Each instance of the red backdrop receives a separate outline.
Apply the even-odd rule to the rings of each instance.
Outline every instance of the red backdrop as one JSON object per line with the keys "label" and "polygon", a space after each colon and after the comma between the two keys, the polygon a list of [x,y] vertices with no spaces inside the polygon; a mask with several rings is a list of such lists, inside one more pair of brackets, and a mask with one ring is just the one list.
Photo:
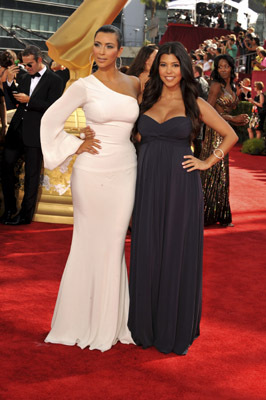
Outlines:
{"label": "red backdrop", "polygon": [[161,39],[160,44],[162,44],[166,42],[177,41],[181,42],[186,48],[189,52],[198,48],[199,44],[208,39],[212,39],[214,37],[219,37],[223,35],[231,34],[231,31],[225,29],[221,29],[202,27],[196,27],[191,25],[177,24],[169,24],[165,33]]}
{"label": "red backdrop", "polygon": [[252,74],[251,84],[252,90],[252,97],[253,99],[256,94],[256,93],[254,89],[254,83],[258,81],[259,81],[263,82],[264,86],[263,92],[266,92],[266,71],[253,71]]}

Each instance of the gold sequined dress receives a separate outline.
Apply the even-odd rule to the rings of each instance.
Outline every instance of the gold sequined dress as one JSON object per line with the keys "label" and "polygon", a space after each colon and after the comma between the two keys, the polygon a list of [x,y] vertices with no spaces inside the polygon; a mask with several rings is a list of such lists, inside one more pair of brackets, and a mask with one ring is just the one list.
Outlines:
{"label": "gold sequined dress", "polygon": [[[204,196],[204,222],[205,226],[214,224],[218,222],[223,225],[229,225],[232,221],[229,199],[229,155],[227,154],[222,160],[207,170],[201,172],[201,177]],[[218,148],[223,139],[216,131],[206,126],[206,128],[204,144],[200,155],[200,159],[204,160],[210,156],[215,148]],[[232,110],[237,106],[238,101],[237,96],[228,92],[225,88],[221,88],[221,93],[216,102],[215,107],[220,114],[231,114]]]}

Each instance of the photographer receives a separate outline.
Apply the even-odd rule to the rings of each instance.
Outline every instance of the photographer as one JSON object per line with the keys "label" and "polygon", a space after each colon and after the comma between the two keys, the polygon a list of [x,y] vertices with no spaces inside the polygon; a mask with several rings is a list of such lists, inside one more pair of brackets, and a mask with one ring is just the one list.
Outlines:
{"label": "photographer", "polygon": [[239,82],[237,86],[237,96],[238,96],[240,101],[248,101],[249,98],[251,98],[251,83],[249,78],[244,78],[243,81]]}
{"label": "photographer", "polygon": [[218,43],[218,46],[221,50],[221,54],[226,54],[226,47],[228,40],[228,38],[223,36],[222,35]]}
{"label": "photographer", "polygon": [[[63,82],[55,73],[47,69],[43,62],[43,57],[41,51],[38,47],[32,45],[25,48],[22,54],[23,63],[28,72],[24,73],[19,85],[15,82],[15,78],[19,76],[19,68],[14,63],[8,67],[7,78],[7,84],[13,96],[19,104],[9,126],[5,139],[2,167],[2,185],[5,209],[0,222],[7,225],[18,225],[31,223],[35,208],[37,199],[42,161],[42,154],[40,142],[40,125],[41,119],[46,110],[60,97],[63,91]],[[17,202],[14,181],[14,168],[17,161],[24,154],[25,161],[24,194],[20,211],[16,216],[17,208]]]}
{"label": "photographer", "polygon": [[258,37],[251,35],[253,34],[248,33],[245,38],[244,41],[244,45],[246,49],[246,73],[251,73],[252,68],[251,65],[252,62],[255,58],[256,54],[256,50],[259,45],[260,47],[260,41]]}
{"label": "photographer", "polygon": [[234,36],[233,34],[229,36],[229,38],[226,43],[226,54],[230,55],[234,60],[236,59],[238,50],[236,43],[235,44],[236,40],[235,34]]}
{"label": "photographer", "polygon": [[[6,109],[8,110],[16,108],[17,103],[14,98],[10,96],[7,90],[6,82],[7,78],[8,68],[12,66],[18,65],[18,62],[17,58],[16,53],[10,50],[6,50],[1,53],[0,54],[0,76],[2,85],[2,89],[4,93],[6,105]],[[22,76],[27,73],[24,69],[23,67],[19,66],[19,69],[16,75],[15,80],[17,84],[21,83]]]}

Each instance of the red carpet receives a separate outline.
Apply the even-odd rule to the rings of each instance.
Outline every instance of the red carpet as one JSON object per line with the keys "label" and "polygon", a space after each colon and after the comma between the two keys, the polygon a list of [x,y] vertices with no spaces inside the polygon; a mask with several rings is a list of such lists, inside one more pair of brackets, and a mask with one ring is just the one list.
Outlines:
{"label": "red carpet", "polygon": [[[1,354],[0,385],[0,398],[4,400],[95,400],[99,399],[132,400],[170,400],[174,399],[197,400],[266,400],[266,322],[265,310],[266,298],[265,284],[266,234],[266,157],[243,155],[237,146],[231,153],[231,200],[234,228],[211,227],[205,230],[203,305],[201,336],[195,342],[185,357],[161,354],[153,348],[144,350],[137,347],[118,344],[105,353],[58,345],[44,344],[43,340],[49,328],[60,279],[68,253],[72,230],[71,226],[33,223],[29,226],[13,227],[0,226],[1,253],[0,266],[1,282],[0,301],[1,313],[0,350]],[[130,244],[128,239],[126,245],[128,258]]]}

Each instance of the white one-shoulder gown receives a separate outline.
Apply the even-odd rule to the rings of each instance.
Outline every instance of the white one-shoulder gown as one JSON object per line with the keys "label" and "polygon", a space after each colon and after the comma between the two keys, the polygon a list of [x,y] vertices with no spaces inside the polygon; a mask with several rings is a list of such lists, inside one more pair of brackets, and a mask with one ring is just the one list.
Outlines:
{"label": "white one-shoulder gown", "polygon": [[74,212],[74,225],[71,249],[62,278],[52,321],[52,328],[44,342],[73,345],[106,351],[118,341],[125,343],[134,343],[127,325],[129,304],[128,281],[124,253],[125,238],[133,207],[136,176],[136,155],[134,146],[130,141],[131,130],[138,115],[138,105],[135,98],[115,92],[107,87],[92,74],[75,82],[44,114],[41,125],[41,140],[45,168],[54,169],[76,152],[81,143],[80,139],[64,132],[64,122],[77,107],[82,107],[85,113],[87,125],[94,129],[96,136],[101,142],[101,148],[98,155],[83,153],[77,156],[72,172],[71,183]]}

